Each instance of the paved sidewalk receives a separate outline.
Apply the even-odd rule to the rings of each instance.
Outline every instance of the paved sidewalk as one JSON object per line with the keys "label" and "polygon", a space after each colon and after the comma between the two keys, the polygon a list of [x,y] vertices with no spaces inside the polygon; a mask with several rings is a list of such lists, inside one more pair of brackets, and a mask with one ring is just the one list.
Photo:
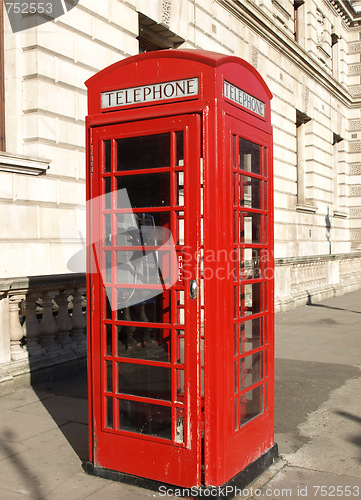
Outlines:
{"label": "paved sidewalk", "polygon": [[[361,491],[361,290],[276,316],[276,441],[279,445],[280,459],[243,492],[242,498],[360,498]],[[86,460],[88,455],[86,380],[86,374],[82,372],[59,380],[45,382],[0,398],[0,499],[5,500],[21,499],[54,500],[108,500],[161,498],[156,492],[88,476],[82,469],[82,461]]]}

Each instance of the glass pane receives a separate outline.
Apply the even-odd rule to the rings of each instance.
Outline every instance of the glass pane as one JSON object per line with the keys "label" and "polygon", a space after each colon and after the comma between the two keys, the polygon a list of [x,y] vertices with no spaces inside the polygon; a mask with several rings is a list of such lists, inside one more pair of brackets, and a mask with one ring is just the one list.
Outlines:
{"label": "glass pane", "polygon": [[139,137],[135,137],[117,140],[117,170],[120,171],[163,167],[170,167],[170,133],[166,133],[164,134],[152,135]]}
{"label": "glass pane", "polygon": [[106,140],[105,142],[104,140],[104,170],[107,174],[108,173],[111,171],[111,142],[110,140]]}
{"label": "glass pane", "polygon": [[185,312],[184,308],[185,304],[185,294],[183,290],[177,292],[177,324],[184,325],[185,323]]}
{"label": "glass pane", "polygon": [[260,283],[245,285],[242,288],[242,293],[240,297],[240,316],[245,316],[258,313],[262,311],[262,294],[261,296],[262,284]]}
{"label": "glass pane", "polygon": [[111,428],[113,428],[113,398],[111,397],[107,397],[105,398],[106,402],[105,406],[106,410],[106,427]]}
{"label": "glass pane", "polygon": [[110,251],[106,252],[105,253],[105,257],[106,273],[106,281],[107,283],[111,283],[112,281],[112,252]]}
{"label": "glass pane", "polygon": [[184,443],[184,409],[182,408],[176,408],[176,431],[175,442],[180,443]]}
{"label": "glass pane", "polygon": [[105,237],[104,246],[111,246],[112,240],[111,235],[112,237],[111,230],[111,214],[106,214],[104,215],[105,231]]}
{"label": "glass pane", "polygon": [[177,222],[177,234],[175,239],[177,245],[184,245],[184,213],[183,211],[181,212],[176,212]]}
{"label": "glass pane", "polygon": [[240,212],[240,219],[239,223],[240,229],[240,243],[262,243],[261,224],[261,215],[259,214],[243,212]]}
{"label": "glass pane", "polygon": [[105,319],[112,319],[112,304],[111,306],[112,298],[112,289],[110,288],[105,288],[105,298],[106,304]]}
{"label": "glass pane", "polygon": [[232,137],[232,142],[233,160],[233,168],[236,169],[239,167],[237,155],[237,137],[238,136],[234,135]]}
{"label": "glass pane", "polygon": [[176,370],[177,392],[176,398],[177,402],[184,402],[184,391],[185,387],[184,382],[184,371],[185,370],[181,369],[180,370]]}
{"label": "glass pane", "polygon": [[238,352],[239,354],[238,347],[239,343],[238,334],[239,325],[237,324],[235,324],[234,327],[234,356],[237,356]]}
{"label": "glass pane", "polygon": [[261,174],[261,146],[255,144],[242,138],[239,138],[239,154],[240,164],[239,169],[243,170],[257,174]]}
{"label": "glass pane", "polygon": [[162,329],[130,326],[124,325],[118,325],[118,356],[135,359],[141,359],[165,362],[170,362],[171,341],[170,330],[166,329]]}
{"label": "glass pane", "polygon": [[177,205],[179,206],[183,206],[184,204],[184,172],[181,171],[176,173],[177,179],[177,184],[176,188],[177,190],[176,195]]}
{"label": "glass pane", "polygon": [[111,356],[112,356],[112,325],[107,324],[106,326],[105,324],[106,334],[106,355]]}
{"label": "glass pane", "polygon": [[263,352],[259,352],[248,356],[240,360],[240,371],[241,389],[244,389],[262,380],[263,376]]}
{"label": "glass pane", "polygon": [[262,345],[262,318],[257,318],[255,319],[246,321],[240,325],[240,334],[241,332],[240,345],[241,353],[243,353],[259,347]]}
{"label": "glass pane", "polygon": [[179,364],[184,364],[185,360],[185,345],[184,330],[180,330],[176,333],[178,333],[177,340],[178,338],[178,345],[177,349],[176,362]]}
{"label": "glass pane", "polygon": [[245,393],[240,399],[240,425],[242,426],[255,417],[263,413],[263,393],[262,386],[258,387]]}
{"label": "glass pane", "polygon": [[179,131],[177,132],[176,133],[176,158],[177,158],[176,162],[176,166],[183,166],[184,164],[184,158],[183,139],[183,131]]}
{"label": "glass pane", "polygon": [[166,367],[143,365],[123,362],[118,364],[118,393],[160,399],[169,401],[171,398],[170,373],[170,369]]}
{"label": "glass pane", "polygon": [[113,390],[113,379],[112,366],[112,362],[110,361],[106,361],[106,375],[107,373],[106,380],[106,392],[112,392]]}
{"label": "glass pane", "polygon": [[233,211],[233,241],[236,245],[238,242],[239,237],[238,234],[238,229],[237,231],[238,225],[238,211]]}
{"label": "glass pane", "polygon": [[160,437],[171,440],[171,408],[163,406],[150,404],[142,402],[122,400],[118,400],[118,429],[149,435]]}
{"label": "glass pane", "polygon": [[130,212],[128,213],[121,213],[116,214],[117,220],[117,240],[115,244],[119,246],[132,246],[145,245],[159,246],[169,243],[170,235],[169,229],[170,227],[170,212],[146,212],[136,213]]}
{"label": "glass pane", "polygon": [[[170,172],[164,172],[160,173],[123,176],[117,177],[117,208],[129,208],[129,201],[132,208],[147,207],[161,207],[170,205]],[[122,190],[127,189],[127,197]]]}
{"label": "glass pane", "polygon": [[233,173],[233,205],[237,206],[238,204],[239,196],[239,192],[237,184],[237,174],[235,173]]}
{"label": "glass pane", "polygon": [[234,402],[234,406],[235,424],[235,431],[238,430],[239,419],[238,412],[238,399],[236,398]]}
{"label": "glass pane", "polygon": [[111,207],[111,179],[110,177],[106,177],[105,179],[104,177],[104,184],[105,202],[105,207],[106,209],[110,209]]}
{"label": "glass pane", "polygon": [[240,178],[240,195],[239,202],[240,206],[242,206],[257,209],[262,209],[262,182],[258,179],[252,177],[241,175]]}
{"label": "glass pane", "polygon": [[252,249],[248,248],[241,251],[241,256],[240,279],[245,280],[256,279],[261,277],[261,259],[260,255],[262,250],[256,249]]}
{"label": "glass pane", "polygon": [[[171,306],[170,308],[171,295],[169,291],[165,291],[161,294],[154,296],[154,293],[159,291],[152,289],[146,289],[122,288],[118,290],[118,302],[117,319],[121,321],[134,322],[161,323],[170,323],[170,316]],[[129,302],[133,304],[128,306]]]}

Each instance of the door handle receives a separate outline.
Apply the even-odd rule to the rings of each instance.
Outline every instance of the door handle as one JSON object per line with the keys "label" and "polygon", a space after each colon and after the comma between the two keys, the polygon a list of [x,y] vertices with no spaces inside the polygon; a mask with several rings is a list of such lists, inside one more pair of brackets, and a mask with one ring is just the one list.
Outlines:
{"label": "door handle", "polygon": [[198,295],[198,287],[197,282],[196,280],[192,280],[190,281],[189,290],[189,295],[191,299],[196,299]]}

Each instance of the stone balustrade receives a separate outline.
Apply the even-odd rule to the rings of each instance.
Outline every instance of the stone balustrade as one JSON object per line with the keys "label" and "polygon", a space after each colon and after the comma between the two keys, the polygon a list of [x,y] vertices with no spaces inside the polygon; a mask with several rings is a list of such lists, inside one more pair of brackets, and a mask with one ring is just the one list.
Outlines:
{"label": "stone balustrade", "polygon": [[85,365],[86,361],[86,279],[85,274],[68,274],[64,275],[42,276],[24,278],[0,279],[0,393],[8,392],[21,385],[30,383],[40,379],[45,376],[53,376],[59,373],[66,373]]}
{"label": "stone balustrade", "polygon": [[304,257],[279,259],[275,259],[275,311],[283,311],[304,305],[311,302],[317,302],[324,299],[352,291],[361,287],[361,252],[355,252],[348,254],[327,255]]}

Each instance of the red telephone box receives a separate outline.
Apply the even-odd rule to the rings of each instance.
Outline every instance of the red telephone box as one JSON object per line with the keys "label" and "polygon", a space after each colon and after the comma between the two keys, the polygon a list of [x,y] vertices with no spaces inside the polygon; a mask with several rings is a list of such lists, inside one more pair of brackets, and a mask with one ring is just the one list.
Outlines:
{"label": "red telephone box", "polygon": [[210,52],[190,50],[172,50],[146,53],[115,63],[88,80],[89,112],[87,119],[88,163],[88,292],[89,296],[88,333],[89,345],[90,453],[89,472],[126,481],[135,477],[184,487],[246,484],[271,463],[277,452],[273,430],[274,389],[273,236],[272,131],[270,120],[270,91],[257,71],[242,59]]}

